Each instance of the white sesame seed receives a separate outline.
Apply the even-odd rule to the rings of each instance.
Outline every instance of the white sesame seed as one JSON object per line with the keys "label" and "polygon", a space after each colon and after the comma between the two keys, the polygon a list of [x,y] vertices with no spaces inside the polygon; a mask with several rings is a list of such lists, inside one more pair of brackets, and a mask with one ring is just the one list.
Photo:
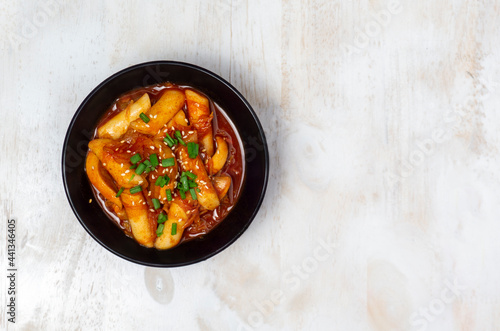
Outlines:
{"label": "white sesame seed", "polygon": [[118,151],[119,148],[116,148],[115,151]]}
{"label": "white sesame seed", "polygon": [[149,147],[153,150],[154,150],[154,147],[152,146]]}
{"label": "white sesame seed", "polygon": [[121,140],[120,143],[125,143],[125,140]]}
{"label": "white sesame seed", "polygon": [[131,153],[131,151],[129,150],[125,151],[128,153]]}
{"label": "white sesame seed", "polygon": [[151,196],[151,191],[149,191],[148,194],[148,196]]}
{"label": "white sesame seed", "polygon": [[121,167],[123,167],[123,163],[121,163]]}
{"label": "white sesame seed", "polygon": [[126,170],[125,173],[129,173],[130,171],[131,170]]}
{"label": "white sesame seed", "polygon": [[94,170],[94,166],[92,166],[92,170]]}
{"label": "white sesame seed", "polygon": [[103,166],[106,166],[106,163],[103,163]]}
{"label": "white sesame seed", "polygon": [[149,128],[150,127],[149,124],[144,125]]}
{"label": "white sesame seed", "polygon": [[154,212],[154,209],[149,209],[150,212]]}
{"label": "white sesame seed", "polygon": [[153,119],[154,117],[156,120],[157,116],[158,115],[154,115]]}
{"label": "white sesame seed", "polygon": [[125,173],[122,173],[121,176],[125,176]]}
{"label": "white sesame seed", "polygon": [[132,201],[132,205],[135,205],[135,201]]}

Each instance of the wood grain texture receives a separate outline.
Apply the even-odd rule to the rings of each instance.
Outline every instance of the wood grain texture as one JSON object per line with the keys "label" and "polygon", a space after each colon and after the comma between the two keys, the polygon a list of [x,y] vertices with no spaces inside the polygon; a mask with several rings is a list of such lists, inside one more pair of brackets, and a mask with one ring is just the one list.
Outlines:
{"label": "wood grain texture", "polygon": [[[0,156],[0,212],[4,219],[0,228],[2,246],[6,236],[6,218],[17,218],[18,313],[16,326],[6,321],[5,304],[0,307],[1,330],[314,330],[496,330],[500,324],[500,270],[498,266],[500,222],[500,136],[498,128],[500,121],[500,4],[496,1],[451,0],[435,1],[357,0],[349,1],[279,0],[157,1],[40,1],[30,2],[3,2],[0,6],[1,59],[0,72]],[[257,113],[267,134],[272,167],[267,195],[260,212],[248,231],[226,251],[200,264],[168,270],[147,268],[123,261],[101,247],[80,227],[67,202],[61,182],[60,160],[64,135],[77,106],[100,81],[129,65],[159,59],[192,62],[221,75],[243,93]],[[7,280],[2,276],[0,295],[5,301]],[[6,251],[0,249],[1,266],[6,266]]]}

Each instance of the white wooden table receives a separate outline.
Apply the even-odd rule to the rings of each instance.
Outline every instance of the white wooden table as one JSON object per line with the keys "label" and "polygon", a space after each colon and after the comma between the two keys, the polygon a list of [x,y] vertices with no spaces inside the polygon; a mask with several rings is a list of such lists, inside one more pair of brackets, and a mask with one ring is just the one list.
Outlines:
{"label": "white wooden table", "polygon": [[[500,133],[500,30],[498,1],[451,0],[433,1],[362,0],[344,1],[108,1],[20,0],[0,3],[1,62],[0,71],[0,162],[1,264],[5,273],[0,284],[0,329],[15,330],[498,330],[500,326]],[[267,194],[258,216],[244,235],[225,251],[207,261],[187,267],[171,269],[148,268],[124,261],[105,250],[84,231],[71,211],[63,190],[60,165],[62,143],[69,123],[78,105],[95,86],[112,74],[131,65],[161,58],[198,64],[225,77],[248,98],[263,123],[269,144],[272,169]],[[8,322],[9,279],[7,245],[8,219],[16,219],[16,324]]]}

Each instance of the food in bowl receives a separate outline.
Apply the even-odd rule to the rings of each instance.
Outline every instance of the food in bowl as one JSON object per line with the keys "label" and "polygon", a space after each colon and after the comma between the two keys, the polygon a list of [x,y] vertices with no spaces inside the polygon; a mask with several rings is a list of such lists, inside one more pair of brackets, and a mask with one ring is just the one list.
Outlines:
{"label": "food in bowl", "polygon": [[119,97],[105,113],[97,125],[93,138],[89,143],[85,169],[96,199],[107,216],[129,236],[143,246],[163,250],[172,248],[185,241],[205,235],[220,223],[228,214],[237,202],[244,177],[244,159],[241,141],[234,126],[221,108],[205,95],[192,87],[165,83],[132,90]]}

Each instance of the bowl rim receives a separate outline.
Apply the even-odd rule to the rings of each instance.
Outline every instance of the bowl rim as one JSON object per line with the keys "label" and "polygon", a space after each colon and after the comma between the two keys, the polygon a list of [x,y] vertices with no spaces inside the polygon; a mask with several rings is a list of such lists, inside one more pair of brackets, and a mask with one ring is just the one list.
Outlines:
{"label": "bowl rim", "polygon": [[[73,212],[79,222],[90,236],[104,248],[114,254],[130,262],[145,266],[166,268],[173,267],[180,267],[198,263],[206,260],[218,254],[234,243],[247,229],[253,221],[258,213],[264,199],[267,188],[269,176],[269,155],[267,141],[263,128],[255,112],[250,104],[236,88],[222,77],[200,66],[185,62],[166,60],[155,60],[136,64],[125,68],[111,75],[95,87],[85,98],[79,105],[68,126],[63,144],[62,152],[61,167],[63,183],[65,194]],[[144,67],[152,66],[154,65],[170,65],[194,69],[203,73],[219,81],[229,89],[240,99],[247,109],[252,117],[262,138],[264,159],[264,176],[261,190],[256,205],[249,218],[234,236],[220,247],[209,253],[198,258],[182,262],[166,264],[164,263],[151,263],[135,259],[112,249],[95,235],[90,230],[80,216],[74,204],[69,192],[66,170],[66,157],[70,135],[77,119],[90,99],[102,88],[111,81],[128,72]]]}

